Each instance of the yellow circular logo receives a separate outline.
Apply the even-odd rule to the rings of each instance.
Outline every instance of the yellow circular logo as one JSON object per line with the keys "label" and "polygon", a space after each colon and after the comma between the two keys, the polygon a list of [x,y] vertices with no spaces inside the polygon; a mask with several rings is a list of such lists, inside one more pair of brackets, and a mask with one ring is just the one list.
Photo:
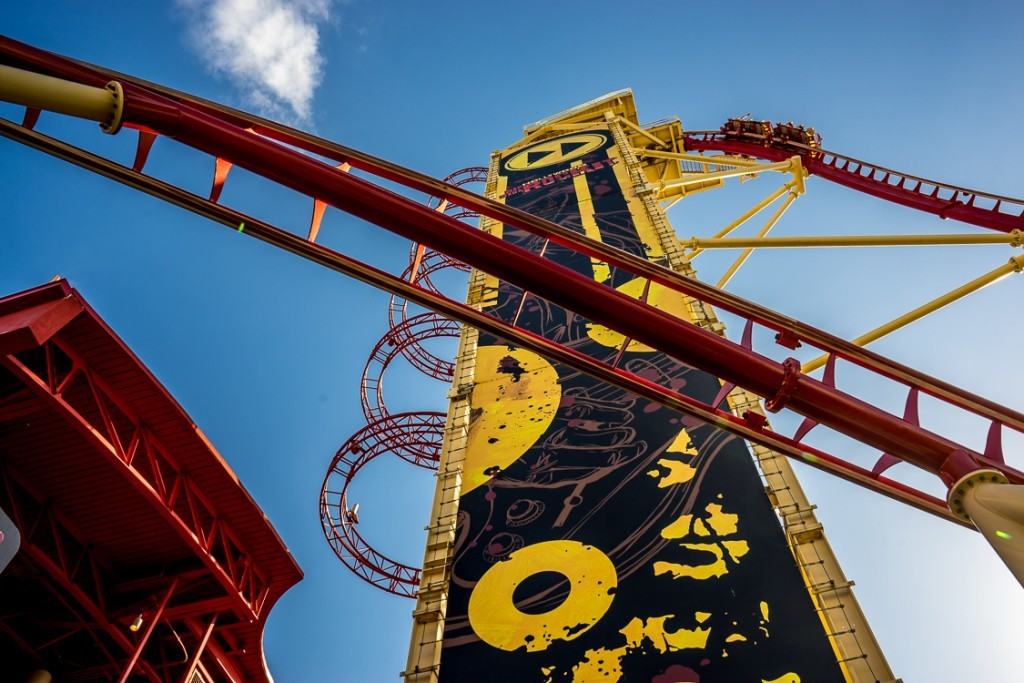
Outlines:
{"label": "yellow circular logo", "polygon": [[[481,577],[471,593],[467,612],[471,626],[480,639],[495,648],[512,652],[525,647],[527,652],[543,651],[557,642],[574,640],[595,625],[609,609],[614,599],[618,580],[616,569],[611,559],[597,548],[570,540],[552,540],[528,545],[512,553],[507,560],[495,563]],[[515,589],[527,578],[541,572],[554,572],[565,577],[567,597],[556,607],[537,613],[524,612],[514,600]]]}
{"label": "yellow circular logo", "polygon": [[597,149],[606,143],[607,139],[605,135],[597,133],[588,133],[567,136],[541,142],[517,153],[505,162],[505,168],[510,171],[526,171],[562,163],[582,156]]}

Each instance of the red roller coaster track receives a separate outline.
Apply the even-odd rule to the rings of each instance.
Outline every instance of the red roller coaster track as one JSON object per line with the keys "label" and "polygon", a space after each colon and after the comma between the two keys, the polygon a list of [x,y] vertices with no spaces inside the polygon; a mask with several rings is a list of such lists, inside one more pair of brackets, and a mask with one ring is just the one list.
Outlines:
{"label": "red roller coaster track", "polygon": [[359,515],[348,499],[348,488],[361,468],[378,457],[393,454],[401,454],[401,449],[415,448],[426,456],[413,464],[430,469],[437,468],[445,417],[442,413],[419,412],[399,414],[370,423],[350,437],[339,449],[332,461],[322,487],[320,499],[321,524],[329,544],[343,564],[370,584],[389,592],[413,598],[419,585],[420,569],[394,560],[377,551],[365,541],[357,529]]}
{"label": "red roller coaster track", "polygon": [[[100,88],[115,78],[124,87],[124,125],[140,130],[140,159],[133,170],[17,125],[3,123],[2,134],[236,228],[243,220],[249,234],[514,342],[551,358],[864,486],[942,516],[953,519],[943,501],[807,445],[801,440],[810,428],[819,423],[939,476],[948,485],[979,469],[997,470],[1013,483],[1024,483],[1024,474],[1004,463],[998,436],[1004,426],[1024,432],[1023,414],[928,376],[807,325],[588,238],[576,232],[366,154],[275,123],[149,83],[70,60],[8,39],[0,39],[0,62]],[[448,255],[619,332],[769,399],[774,409],[785,407],[805,416],[805,424],[793,438],[773,432],[753,413],[738,417],[500,321],[453,300],[141,173],[151,134],[163,135],[215,156],[219,168],[230,162]],[[830,373],[820,382],[754,351],[750,344],[736,344],[597,283],[584,276],[471,227],[455,219],[297,151],[292,146],[463,207],[546,238],[746,318],[749,330],[759,324],[775,331],[789,344],[798,341],[850,362],[902,385],[912,401],[920,392],[992,421],[984,454],[837,389]],[[1003,198],[998,208],[980,209],[975,201],[982,193],[946,200],[946,215],[996,229],[1007,229],[1004,208],[1012,201]],[[735,151],[756,155],[782,153],[764,144],[758,150]],[[709,134],[707,144],[727,144]],[[974,214],[987,210],[987,223]],[[223,174],[216,175],[215,188],[223,182]]]}
{"label": "red roller coaster track", "polygon": [[[689,131],[684,138],[685,148],[692,151],[715,151],[776,161],[781,161],[798,154],[806,171],[825,179],[885,200],[937,215],[945,219],[953,219],[985,228],[1006,232],[1024,228],[1024,200],[969,189],[900,172],[779,136],[748,134],[725,127],[720,131]],[[771,125],[761,121],[770,131]]]}

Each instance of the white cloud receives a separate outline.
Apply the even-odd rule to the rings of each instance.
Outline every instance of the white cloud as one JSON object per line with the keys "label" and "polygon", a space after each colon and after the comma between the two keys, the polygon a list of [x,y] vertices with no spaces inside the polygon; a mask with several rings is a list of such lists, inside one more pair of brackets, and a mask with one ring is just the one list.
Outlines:
{"label": "white cloud", "polygon": [[290,115],[300,120],[309,121],[314,93],[321,80],[324,60],[320,52],[320,27],[330,19],[332,0],[178,0],[188,14],[195,49],[214,72],[227,75],[244,93],[250,103],[268,115]]}

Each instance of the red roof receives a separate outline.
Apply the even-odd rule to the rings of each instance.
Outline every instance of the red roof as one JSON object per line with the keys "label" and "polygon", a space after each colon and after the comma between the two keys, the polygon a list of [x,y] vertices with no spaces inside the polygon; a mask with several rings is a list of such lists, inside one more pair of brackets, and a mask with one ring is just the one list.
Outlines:
{"label": "red roof", "polygon": [[[0,505],[16,521],[23,536],[23,551],[0,580],[0,596],[10,573],[24,583],[37,572],[66,599],[69,594],[103,631],[88,634],[111,649],[109,666],[96,680],[108,679],[121,661],[126,661],[147,629],[132,632],[127,626],[137,614],[155,616],[160,601],[176,579],[158,628],[134,671],[144,680],[149,658],[162,649],[204,650],[201,667],[212,680],[269,681],[263,660],[262,632],[268,613],[278,598],[301,578],[301,571],[266,517],[222,457],[166,389],[67,282],[60,281],[0,299],[0,472],[6,493],[0,491]],[[66,556],[75,552],[87,553],[99,577],[87,582]],[[205,649],[199,645],[206,626],[216,616],[216,625]],[[31,524],[42,510],[53,519],[49,525]],[[43,652],[33,656],[55,667]],[[35,633],[27,623],[21,632]]]}

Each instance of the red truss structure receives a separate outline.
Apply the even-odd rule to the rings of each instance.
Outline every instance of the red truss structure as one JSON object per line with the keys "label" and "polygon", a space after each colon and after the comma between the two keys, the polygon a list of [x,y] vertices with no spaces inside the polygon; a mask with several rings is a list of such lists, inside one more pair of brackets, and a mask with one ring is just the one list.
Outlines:
{"label": "red truss structure", "polygon": [[271,681],[263,659],[262,634],[268,613],[279,597],[302,577],[301,571],[263,514],[226,463],[174,399],[73,288],[60,281],[0,299],[0,504],[22,532],[22,548],[0,578],[5,607],[0,615],[0,660],[5,680],[21,680],[35,669],[47,669],[58,681],[133,681],[197,683]]}
{"label": "red truss structure", "polygon": [[[436,293],[440,294],[440,289],[431,281],[431,276],[441,270],[452,269],[463,272],[470,272],[470,266],[447,254],[426,247],[414,242],[410,246],[409,265],[402,275],[403,279]],[[402,346],[402,355],[420,370],[438,379],[450,379],[450,373],[444,377],[434,373],[431,369],[451,364],[426,349],[418,339]],[[480,218],[479,212],[444,199],[432,196],[428,200],[428,206],[453,218],[465,221]],[[486,183],[487,169],[483,167],[466,167],[450,174],[442,181],[456,187]],[[408,301],[394,294],[390,297],[388,314],[389,322],[395,333],[401,323],[406,321],[408,314]]]}
{"label": "red truss structure", "polygon": [[425,456],[413,463],[428,469],[437,469],[445,419],[445,414],[432,412],[400,413],[368,424],[347,440],[334,456],[323,484],[320,499],[320,513],[322,528],[329,544],[343,564],[368,583],[391,593],[414,598],[420,582],[421,569],[391,559],[370,546],[358,531],[358,505],[351,504],[348,497],[349,486],[360,469],[378,457],[395,454],[401,456],[405,449],[414,448]]}
{"label": "red truss structure", "polygon": [[[446,266],[455,268],[464,272],[470,272],[470,266],[445,253],[434,251],[414,242],[410,250],[410,270],[416,274],[415,278],[424,277],[430,273],[420,267],[419,262],[427,258],[439,260]],[[426,203],[429,207],[452,218],[466,222],[480,218],[480,213],[474,209],[454,202],[443,196],[431,196]],[[460,169],[451,173],[441,181],[449,186],[462,188],[469,185],[483,185],[487,182],[488,169],[484,167],[474,166]]]}
{"label": "red truss structure", "polygon": [[[440,288],[432,282],[434,274],[447,269],[455,269],[468,273],[469,267],[452,259],[441,253],[413,244],[410,251],[409,264],[402,273],[402,278],[423,288],[439,294]],[[394,295],[390,298],[388,311],[389,323],[392,327],[404,321],[408,316],[408,300]],[[418,262],[417,256],[422,249]]]}
{"label": "red truss structure", "polygon": [[[425,347],[422,342],[429,337],[417,332],[417,328],[422,326],[422,322],[413,322],[408,313],[408,301],[393,294],[390,299],[388,312],[390,328],[383,341],[399,347],[401,355],[422,372],[438,379],[450,379],[453,371],[451,361],[442,358]],[[433,272],[454,267],[449,263],[434,256],[440,256],[435,252],[427,250],[420,264],[419,275],[415,280],[417,285],[437,294],[441,293],[429,278]],[[438,336],[458,336],[458,325],[449,319],[444,319],[450,321],[455,334],[449,334],[448,323],[440,321],[436,324],[445,328]],[[402,278],[410,281],[413,263],[403,273]],[[421,316],[413,316],[421,321]]]}
{"label": "red truss structure", "polygon": [[[469,185],[481,185],[487,182],[488,168],[475,166],[457,170],[444,178],[442,182],[448,185],[456,187],[463,187]],[[476,219],[480,217],[480,213],[476,210],[453,203],[447,199],[439,196],[432,196],[427,205],[441,211],[453,218],[463,220]]]}
{"label": "red truss structure", "polygon": [[[384,373],[394,360],[403,355],[410,346],[434,338],[457,338],[460,333],[460,326],[457,322],[433,312],[426,312],[411,317],[390,329],[377,343],[371,353],[363,372],[361,380],[361,402],[364,415],[368,421],[386,419],[389,413],[384,401]],[[412,365],[428,376],[449,383],[454,375],[454,364],[429,354],[431,362],[427,363],[425,358],[417,354],[412,357]]]}

